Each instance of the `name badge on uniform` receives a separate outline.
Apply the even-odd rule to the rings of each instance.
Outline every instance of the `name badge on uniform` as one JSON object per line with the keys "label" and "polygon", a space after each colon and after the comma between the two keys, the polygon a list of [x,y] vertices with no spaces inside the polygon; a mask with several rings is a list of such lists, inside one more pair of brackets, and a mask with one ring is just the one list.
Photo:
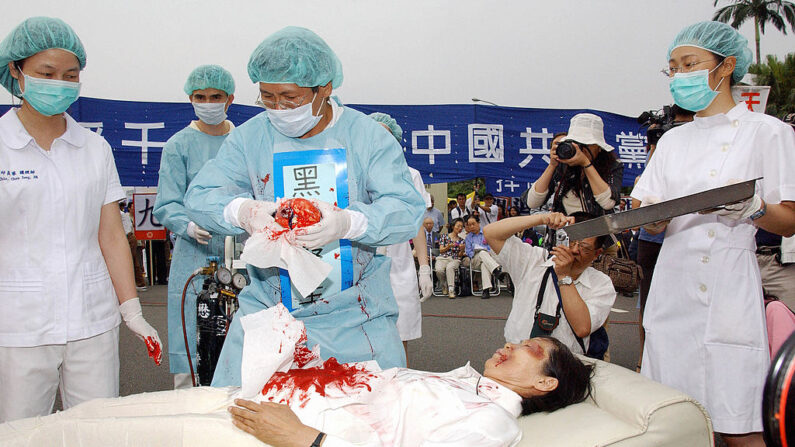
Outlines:
{"label": "name badge on uniform", "polygon": [[[296,198],[317,199],[337,206],[344,209],[348,206],[348,192],[346,151],[342,149],[317,150],[273,153],[274,194],[276,198]],[[350,240],[341,239],[311,251],[325,262],[332,266],[332,271],[316,290],[306,297],[301,296],[292,284],[287,270],[280,269],[282,303],[290,311],[302,305],[316,301],[323,295],[327,296],[339,293],[353,285],[353,266]]]}

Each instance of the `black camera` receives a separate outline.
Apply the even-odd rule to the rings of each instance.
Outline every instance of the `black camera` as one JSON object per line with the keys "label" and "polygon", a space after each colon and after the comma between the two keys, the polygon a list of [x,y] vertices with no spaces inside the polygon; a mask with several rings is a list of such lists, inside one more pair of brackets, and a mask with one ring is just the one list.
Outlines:
{"label": "black camera", "polygon": [[576,155],[577,151],[576,147],[574,146],[575,142],[577,145],[584,146],[583,144],[572,140],[567,140],[561,142],[557,145],[556,152],[558,158],[562,160],[567,160],[572,158]]}
{"label": "black camera", "polygon": [[676,115],[689,114],[694,113],[681,108],[678,105],[670,106],[665,105],[661,110],[643,112],[637,119],[638,123],[644,127],[650,127],[647,131],[647,140],[650,145],[656,145],[659,140],[664,133],[673,128],[684,123],[675,121]]}

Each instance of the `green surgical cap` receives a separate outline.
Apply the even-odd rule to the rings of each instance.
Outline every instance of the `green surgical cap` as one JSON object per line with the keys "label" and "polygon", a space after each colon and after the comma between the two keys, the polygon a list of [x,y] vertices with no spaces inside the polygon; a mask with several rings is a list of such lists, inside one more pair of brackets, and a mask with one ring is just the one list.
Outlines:
{"label": "green surgical cap", "polygon": [[266,38],[253,52],[248,63],[248,73],[252,82],[275,83],[293,83],[301,87],[312,87],[323,86],[330,82],[335,89],[341,86],[343,79],[342,67],[340,61],[330,47],[315,33],[305,28],[291,26],[278,31]]}
{"label": "green surgical cap", "polygon": [[82,70],[86,64],[86,56],[84,48],[80,40],[71,27],[60,19],[47,17],[31,17],[22,22],[0,43],[0,83],[10,92],[18,98],[21,94],[17,81],[12,77],[7,63],[22,60],[48,49],[61,49],[71,52],[77,57]]}
{"label": "green surgical cap", "polygon": [[203,89],[212,88],[224,91],[228,95],[233,95],[235,88],[235,84],[231,73],[226,70],[222,67],[218,65],[201,65],[193,70],[190,74],[184,86],[184,92],[190,96],[194,91]]}
{"label": "green surgical cap", "polygon": [[384,113],[379,112],[375,112],[369,115],[374,120],[379,123],[385,124],[398,141],[400,143],[402,143],[402,139],[403,133],[402,128],[398,124],[396,120],[389,115]]}
{"label": "green surgical cap", "polygon": [[732,77],[735,82],[739,82],[745,75],[752,61],[753,55],[748,46],[748,41],[736,30],[727,24],[715,21],[704,21],[686,27],[678,33],[668,50],[668,59],[670,59],[671,53],[675,48],[683,46],[694,46],[711,52],[723,57],[735,56],[737,61]]}

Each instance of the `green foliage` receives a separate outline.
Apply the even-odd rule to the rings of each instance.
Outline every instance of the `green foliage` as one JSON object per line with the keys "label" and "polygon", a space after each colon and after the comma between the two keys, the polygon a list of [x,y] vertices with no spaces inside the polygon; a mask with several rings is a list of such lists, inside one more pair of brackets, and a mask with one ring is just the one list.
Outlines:
{"label": "green foliage", "polygon": [[474,179],[456,182],[451,182],[447,184],[448,197],[455,198],[457,194],[462,193],[468,195],[473,191],[473,188],[476,181],[478,184],[478,193],[481,198],[486,192],[484,184],[484,179],[480,178],[476,178]]}
{"label": "green foliage", "polygon": [[[737,29],[745,22],[750,19],[754,19],[756,47],[756,63],[760,64],[760,33],[764,35],[766,23],[770,23],[778,30],[787,35],[786,24],[789,23],[791,29],[795,31],[795,3],[783,0],[731,0],[732,3],[717,10],[713,16],[713,20],[731,24],[733,28]],[[715,7],[722,0],[714,0]]]}
{"label": "green foliage", "polygon": [[754,64],[749,67],[749,72],[756,75],[755,85],[767,85],[771,87],[765,113],[782,118],[789,113],[795,112],[795,53],[790,53],[785,56],[784,61],[780,61],[775,55],[768,55],[767,60],[765,64]]}

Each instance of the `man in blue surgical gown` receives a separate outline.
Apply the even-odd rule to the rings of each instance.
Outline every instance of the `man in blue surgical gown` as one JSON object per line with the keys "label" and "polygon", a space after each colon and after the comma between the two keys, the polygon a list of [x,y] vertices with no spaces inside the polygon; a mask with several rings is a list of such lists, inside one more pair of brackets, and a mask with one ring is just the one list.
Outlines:
{"label": "man in blue surgical gown", "polygon": [[261,94],[257,102],[266,110],[234,130],[222,146],[216,158],[207,163],[191,184],[186,197],[190,218],[208,231],[227,232],[243,229],[251,233],[273,222],[277,199],[299,197],[316,200],[323,217],[320,222],[302,230],[295,240],[331,265],[332,271],[315,292],[302,297],[291,284],[290,272],[273,268],[263,269],[247,266],[252,283],[239,294],[240,307],[225,342],[213,381],[214,386],[239,385],[243,336],[239,318],[281,302],[305,323],[309,345],[320,344],[322,352],[343,362],[376,359],[382,368],[405,366],[406,361],[396,326],[397,308],[389,280],[390,263],[386,257],[375,255],[375,248],[408,240],[415,235],[425,206],[414,187],[401,149],[393,137],[368,116],[342,105],[330,92],[342,84],[342,66],[334,53],[320,37],[305,28],[289,27],[270,35],[254,50],[247,67],[251,81],[257,83]]}
{"label": "man in blue surgical gown", "polygon": [[[181,296],[184,285],[194,270],[207,264],[207,256],[218,256],[223,260],[224,250],[224,235],[208,231],[191,220],[186,213],[184,198],[188,185],[207,161],[215,157],[221,145],[234,126],[226,117],[226,113],[234,98],[234,80],[228,71],[217,65],[202,65],[192,71],[184,87],[198,118],[169,139],[163,149],[159,174],[158,192],[153,213],[177,237],[169,273],[168,290],[168,342],[170,371],[175,375],[174,380],[175,388],[188,387],[192,384],[182,329]],[[185,323],[194,370],[196,367],[196,292],[202,284],[196,280],[198,284],[186,292]]]}

